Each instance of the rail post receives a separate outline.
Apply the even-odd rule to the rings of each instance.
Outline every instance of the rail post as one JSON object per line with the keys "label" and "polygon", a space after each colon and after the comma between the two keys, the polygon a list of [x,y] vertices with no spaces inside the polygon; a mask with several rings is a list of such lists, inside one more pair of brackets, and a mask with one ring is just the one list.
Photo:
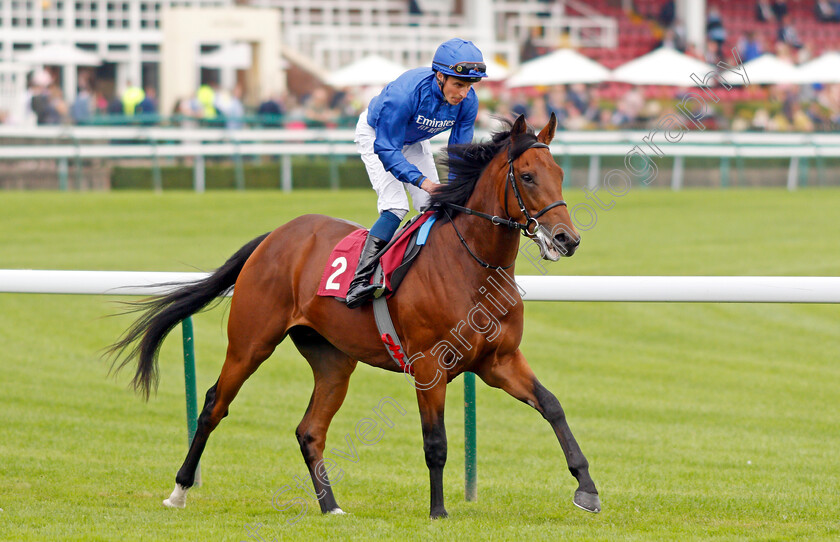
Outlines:
{"label": "rail post", "polygon": [[476,408],[475,379],[475,374],[471,372],[464,372],[464,379],[465,432],[465,501],[477,501],[477,475]]}
{"label": "rail post", "polygon": [[[188,441],[188,448],[191,444],[197,429],[197,419],[198,415],[196,374],[195,363],[195,355],[193,325],[192,317],[188,317],[182,321],[182,327],[184,362],[185,390]],[[201,486],[201,480],[200,463],[196,468],[195,479],[195,486]]]}

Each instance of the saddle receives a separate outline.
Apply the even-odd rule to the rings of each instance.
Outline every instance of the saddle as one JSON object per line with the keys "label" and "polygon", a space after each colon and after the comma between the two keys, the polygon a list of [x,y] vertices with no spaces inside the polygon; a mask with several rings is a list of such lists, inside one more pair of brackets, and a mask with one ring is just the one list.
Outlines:
{"label": "saddle", "polygon": [[[380,285],[380,290],[376,292],[375,297],[385,296],[390,297],[397,289],[427,240],[429,232],[437,217],[435,211],[428,211],[416,216],[397,232],[392,240],[380,253],[379,263],[370,283]],[[343,302],[355,272],[367,232],[361,228],[350,233],[335,246],[329,257],[321,278],[317,295],[335,298]]]}

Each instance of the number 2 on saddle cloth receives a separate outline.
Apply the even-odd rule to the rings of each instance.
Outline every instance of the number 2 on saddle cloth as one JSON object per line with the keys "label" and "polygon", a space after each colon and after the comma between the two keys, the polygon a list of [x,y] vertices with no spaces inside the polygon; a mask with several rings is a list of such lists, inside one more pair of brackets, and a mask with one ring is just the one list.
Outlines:
{"label": "number 2 on saddle cloth", "polygon": [[[398,287],[417,255],[425,244],[429,232],[437,217],[435,211],[427,211],[409,221],[386,247],[380,259],[381,268],[373,275],[372,284],[380,279],[385,295],[391,295]],[[336,245],[328,259],[317,292],[318,296],[334,297],[343,302],[354,274],[366,235],[368,231],[360,228],[349,234]]]}

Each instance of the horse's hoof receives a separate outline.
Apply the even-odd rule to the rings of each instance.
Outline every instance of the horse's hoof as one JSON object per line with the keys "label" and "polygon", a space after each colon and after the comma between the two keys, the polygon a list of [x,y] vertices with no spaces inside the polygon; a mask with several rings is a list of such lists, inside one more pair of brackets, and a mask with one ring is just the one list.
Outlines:
{"label": "horse's hoof", "polygon": [[163,501],[163,505],[169,508],[178,508],[182,509],[185,508],[186,502],[186,493],[189,488],[176,484],[175,488],[169,498],[168,498]]}
{"label": "horse's hoof", "polygon": [[336,508],[334,509],[329,511],[326,513],[337,515],[346,515],[346,511],[345,513],[341,508]]}
{"label": "horse's hoof", "polygon": [[440,511],[434,511],[430,513],[430,519],[437,519],[448,518],[448,514],[446,510],[444,509]]}
{"label": "horse's hoof", "polygon": [[601,511],[601,503],[598,495],[579,490],[575,492],[573,503],[578,507],[588,512],[597,513]]}

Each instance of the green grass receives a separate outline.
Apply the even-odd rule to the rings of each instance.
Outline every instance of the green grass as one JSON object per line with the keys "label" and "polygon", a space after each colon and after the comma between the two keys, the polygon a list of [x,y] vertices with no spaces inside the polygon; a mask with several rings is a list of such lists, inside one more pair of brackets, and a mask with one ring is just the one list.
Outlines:
{"label": "green grass", "polygon": [[[332,425],[328,448],[338,447],[383,396],[393,397],[407,410],[373,447],[357,446],[359,463],[338,460],[345,477],[334,485],[338,502],[351,515],[323,517],[301,488],[286,494],[309,501],[309,514],[291,526],[292,511],[278,512],[271,507],[272,493],[307,476],[293,433],[308,400],[312,379],[309,367],[286,342],[243,388],[228,417],[212,437],[202,460],[204,486],[191,490],[185,511],[162,508],[186,450],[180,341],[173,336],[163,345],[160,392],[146,405],[127,389],[128,373],[110,379],[98,353],[129,325],[131,317],[105,317],[119,310],[112,297],[0,294],[0,540],[254,540],[244,528],[261,522],[263,539],[624,540],[832,540],[840,537],[840,434],[837,429],[840,400],[840,308],[826,305],[527,303],[523,351],[542,382],[560,398],[601,493],[604,512],[593,516],[571,506],[575,485],[551,429],[532,409],[480,383],[478,393],[479,502],[463,500],[463,391],[458,378],[447,396],[449,459],[444,477],[449,520],[428,521],[428,483],[414,393],[400,376],[360,365],[353,378],[347,400]],[[0,193],[0,268],[192,271],[213,269],[249,239],[305,212],[323,212],[371,225],[375,199],[370,191],[311,191],[291,193]],[[551,274],[837,275],[840,268],[840,190],[746,190],[673,192],[635,189],[600,214],[574,258],[547,265]],[[224,310],[222,306],[195,318],[200,393],[216,380],[224,356]],[[536,271],[522,258],[516,272],[533,275]],[[569,202],[585,201],[580,191],[567,191]]]}

